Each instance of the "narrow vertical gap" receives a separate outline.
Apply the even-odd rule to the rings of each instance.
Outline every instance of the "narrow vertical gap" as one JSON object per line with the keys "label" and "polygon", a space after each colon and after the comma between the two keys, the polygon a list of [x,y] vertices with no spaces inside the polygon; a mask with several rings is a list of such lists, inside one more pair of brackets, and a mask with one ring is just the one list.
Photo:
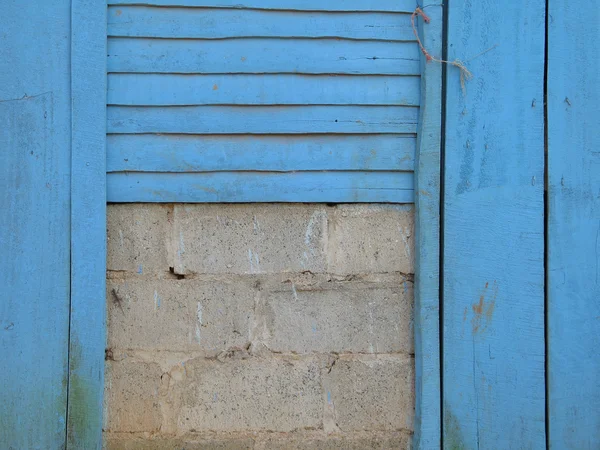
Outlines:
{"label": "narrow vertical gap", "polygon": [[543,103],[544,127],[544,265],[544,325],[545,361],[544,379],[545,381],[545,426],[546,448],[550,448],[549,430],[550,426],[549,421],[549,360],[548,323],[548,310],[549,306],[548,295],[548,277],[549,235],[548,231],[549,221],[549,171],[548,140],[548,58],[549,52],[548,48],[549,40],[549,0],[545,0],[545,36],[544,59]]}
{"label": "narrow vertical gap", "polygon": [[[446,108],[447,72],[444,66],[442,66],[441,95],[441,128],[440,151],[440,172],[439,229],[439,335],[440,367],[440,449],[444,449],[444,247],[445,225],[445,164]],[[448,6],[451,0],[446,0],[443,5],[442,36],[442,59],[448,61]]]}

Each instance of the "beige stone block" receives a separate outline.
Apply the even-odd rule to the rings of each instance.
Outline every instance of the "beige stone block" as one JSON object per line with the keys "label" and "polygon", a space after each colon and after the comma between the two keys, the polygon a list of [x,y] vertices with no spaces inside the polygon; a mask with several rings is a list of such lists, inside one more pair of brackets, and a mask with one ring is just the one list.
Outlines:
{"label": "beige stone block", "polygon": [[404,205],[339,205],[329,214],[328,231],[328,270],[333,273],[340,274],[385,273],[391,272],[414,273],[414,207]]}
{"label": "beige stone block", "polygon": [[175,205],[174,261],[176,273],[225,274],[257,274],[301,271],[324,272],[326,264],[326,230],[327,216],[325,207],[318,205],[271,204],[273,205],[256,204],[252,205]]}
{"label": "beige stone block", "polygon": [[365,356],[358,358],[340,358],[323,376],[326,401],[333,412],[333,416],[336,424],[342,432],[361,431],[396,431],[413,429],[414,407],[414,359],[411,357],[395,356]]}

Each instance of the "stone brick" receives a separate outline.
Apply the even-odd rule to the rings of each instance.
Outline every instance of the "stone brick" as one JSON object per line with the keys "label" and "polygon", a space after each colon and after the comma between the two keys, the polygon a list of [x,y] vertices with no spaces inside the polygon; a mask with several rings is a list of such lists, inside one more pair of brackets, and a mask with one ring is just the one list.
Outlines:
{"label": "stone brick", "polygon": [[414,411],[414,361],[412,357],[398,356],[365,356],[357,359],[340,358],[323,376],[327,402],[334,412],[336,424],[342,432],[361,431],[389,431],[412,430]]}
{"label": "stone brick", "polygon": [[104,450],[258,450],[393,450],[407,450],[411,448],[411,435],[407,432],[353,433],[345,435],[326,435],[321,432],[294,432],[292,433],[254,433],[252,437],[236,437],[236,435],[213,435],[189,436],[168,438],[121,435],[110,433],[104,433]]}
{"label": "stone brick", "polygon": [[328,270],[333,273],[340,274],[378,273],[394,272],[413,273],[414,237],[413,229],[414,215],[414,210],[413,206],[387,205],[339,205],[329,214],[328,237]]}
{"label": "stone brick", "polygon": [[158,204],[114,204],[108,205],[107,214],[107,269],[117,271],[126,271],[141,274],[168,272],[169,267],[167,246],[172,234],[169,223],[172,207]]}
{"label": "stone brick", "polygon": [[251,323],[254,307],[254,294],[248,283],[238,280],[234,282],[193,280],[155,280],[129,279],[124,281],[120,280],[108,280],[108,347],[125,349],[166,350],[181,352],[198,352],[207,356],[214,356],[231,347],[244,346],[249,342]]}
{"label": "stone brick", "polygon": [[108,431],[129,432],[155,432],[160,428],[162,421],[162,415],[159,400],[159,390],[162,372],[158,364],[136,361],[125,360],[118,362],[107,362],[106,369],[105,392],[105,399],[107,421],[104,428]]}
{"label": "stone brick", "polygon": [[326,263],[326,230],[327,216],[325,207],[316,205],[175,205],[175,268],[177,273],[223,274],[245,274],[301,271],[324,272]]}
{"label": "stone brick", "polygon": [[272,437],[263,441],[257,441],[255,448],[257,450],[367,450],[407,450],[411,448],[411,435],[407,432],[394,432],[390,433],[372,433],[368,435],[358,434],[359,435],[350,434],[341,436],[337,435],[332,435],[319,437],[301,436],[296,436],[296,433],[289,435]]}
{"label": "stone brick", "polygon": [[411,282],[405,282],[398,276],[395,283],[327,282],[309,286],[304,286],[288,283],[273,291],[264,293],[266,299],[258,310],[259,314],[265,316],[265,321],[268,331],[265,343],[271,350],[278,352],[295,352],[299,353],[318,352],[388,353],[399,352],[409,353],[413,352],[412,319],[413,290]]}
{"label": "stone brick", "polygon": [[254,448],[254,440],[250,438],[237,438],[225,439],[227,438],[209,437],[204,439],[192,438],[150,438],[111,436],[105,436],[105,450],[210,450],[250,450]]}
{"label": "stone brick", "polygon": [[264,359],[252,357],[245,359],[247,355],[241,354],[239,359],[235,354],[222,362],[213,360],[197,359],[186,362],[186,378],[176,386],[182,405],[178,421],[179,432],[230,431],[228,432],[269,430],[276,431],[288,431],[305,428],[316,428],[321,426],[323,410],[320,376],[320,366],[317,360],[272,358]]}

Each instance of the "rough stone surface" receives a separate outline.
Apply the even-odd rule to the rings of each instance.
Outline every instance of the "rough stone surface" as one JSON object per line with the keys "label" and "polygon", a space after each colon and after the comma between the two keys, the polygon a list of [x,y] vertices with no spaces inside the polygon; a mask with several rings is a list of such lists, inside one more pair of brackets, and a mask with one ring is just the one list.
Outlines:
{"label": "rough stone surface", "polygon": [[106,368],[105,391],[105,404],[108,409],[108,419],[104,426],[105,431],[150,432],[157,432],[162,422],[162,415],[159,403],[159,390],[162,372],[159,364],[136,361],[127,361],[113,362],[107,361]]}
{"label": "rough stone surface", "polygon": [[328,403],[333,410],[336,424],[342,432],[379,430],[386,431],[413,430],[414,404],[414,358],[403,356],[366,356],[359,359],[340,358],[324,376],[324,385]]}
{"label": "rough stone surface", "polygon": [[177,273],[226,274],[248,274],[302,271],[323,272],[326,267],[326,233],[327,215],[325,207],[300,205],[236,205],[227,207],[222,205],[175,205],[175,268]]}
{"label": "rough stone surface", "polygon": [[249,357],[245,351],[235,351],[221,361],[198,359],[186,363],[186,375],[184,380],[177,385],[176,389],[182,400],[178,423],[179,432],[218,431],[288,431],[305,428],[316,428],[321,425],[323,412],[320,373],[320,364],[316,360],[281,358],[266,359]]}
{"label": "rough stone surface", "polygon": [[115,204],[108,207],[107,243],[107,269],[114,271],[126,271],[135,274],[139,274],[168,271],[168,251],[167,246],[170,239],[170,224],[172,213],[172,206],[153,204]]}
{"label": "rough stone surface", "polygon": [[414,250],[414,235],[413,231],[414,211],[412,207],[391,205],[339,205],[329,214],[328,227],[328,270],[333,273],[340,274],[375,273],[396,272],[413,273]]}
{"label": "rough stone surface", "polygon": [[251,450],[255,448],[255,443],[253,439],[249,438],[232,438],[228,439],[224,438],[216,438],[204,439],[190,438],[186,439],[176,438],[168,438],[122,437],[111,436],[105,440],[104,450],[205,450]]}
{"label": "rough stone surface", "polygon": [[319,205],[309,204],[193,205],[126,204],[108,206],[108,256],[107,289],[108,329],[105,410],[105,449],[143,450],[149,449],[402,449],[409,448],[414,412],[414,383],[412,322],[413,294],[413,207],[384,205]]}
{"label": "rough stone surface", "polygon": [[272,351],[305,353],[314,352],[325,353],[330,352],[373,353],[412,352],[412,283],[401,280],[399,276],[394,283],[327,282],[306,286],[289,283],[265,294],[266,298],[257,312],[264,318],[268,331],[265,343]]}
{"label": "rough stone surface", "polygon": [[112,434],[105,437],[105,450],[244,450],[372,450],[409,450],[411,446],[411,434],[404,432],[372,433],[354,433],[343,435],[330,435],[320,432],[295,432],[293,433],[271,433],[265,434],[255,433],[251,436],[221,435],[200,438],[193,435],[177,438],[155,438],[143,436],[119,435]]}
{"label": "rough stone surface", "polygon": [[338,436],[334,435],[317,437],[310,437],[301,435],[284,437],[275,437],[257,442],[254,448],[258,450],[339,450],[407,450],[411,448],[410,437],[410,433],[388,433],[380,435],[364,436],[360,434],[354,435]]}
{"label": "rough stone surface", "polygon": [[217,281],[158,279],[145,280],[141,279],[120,280],[110,279],[108,283],[108,345],[112,348],[201,352],[207,356],[214,356],[231,347],[244,346],[249,342],[252,318],[254,310],[254,295],[248,284],[242,280],[229,282]]}

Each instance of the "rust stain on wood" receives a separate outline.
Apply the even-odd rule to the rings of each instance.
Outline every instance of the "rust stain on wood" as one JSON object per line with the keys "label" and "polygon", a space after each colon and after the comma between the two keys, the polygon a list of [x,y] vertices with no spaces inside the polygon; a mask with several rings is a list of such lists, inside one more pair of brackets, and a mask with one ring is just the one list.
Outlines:
{"label": "rust stain on wood", "polygon": [[[485,286],[479,298],[479,301],[472,305],[473,316],[471,321],[473,334],[481,333],[487,329],[492,320],[498,291],[498,285],[494,280],[492,291],[488,293],[489,286],[489,282],[486,282]],[[485,297],[491,295],[491,299],[490,297],[487,301]]]}

